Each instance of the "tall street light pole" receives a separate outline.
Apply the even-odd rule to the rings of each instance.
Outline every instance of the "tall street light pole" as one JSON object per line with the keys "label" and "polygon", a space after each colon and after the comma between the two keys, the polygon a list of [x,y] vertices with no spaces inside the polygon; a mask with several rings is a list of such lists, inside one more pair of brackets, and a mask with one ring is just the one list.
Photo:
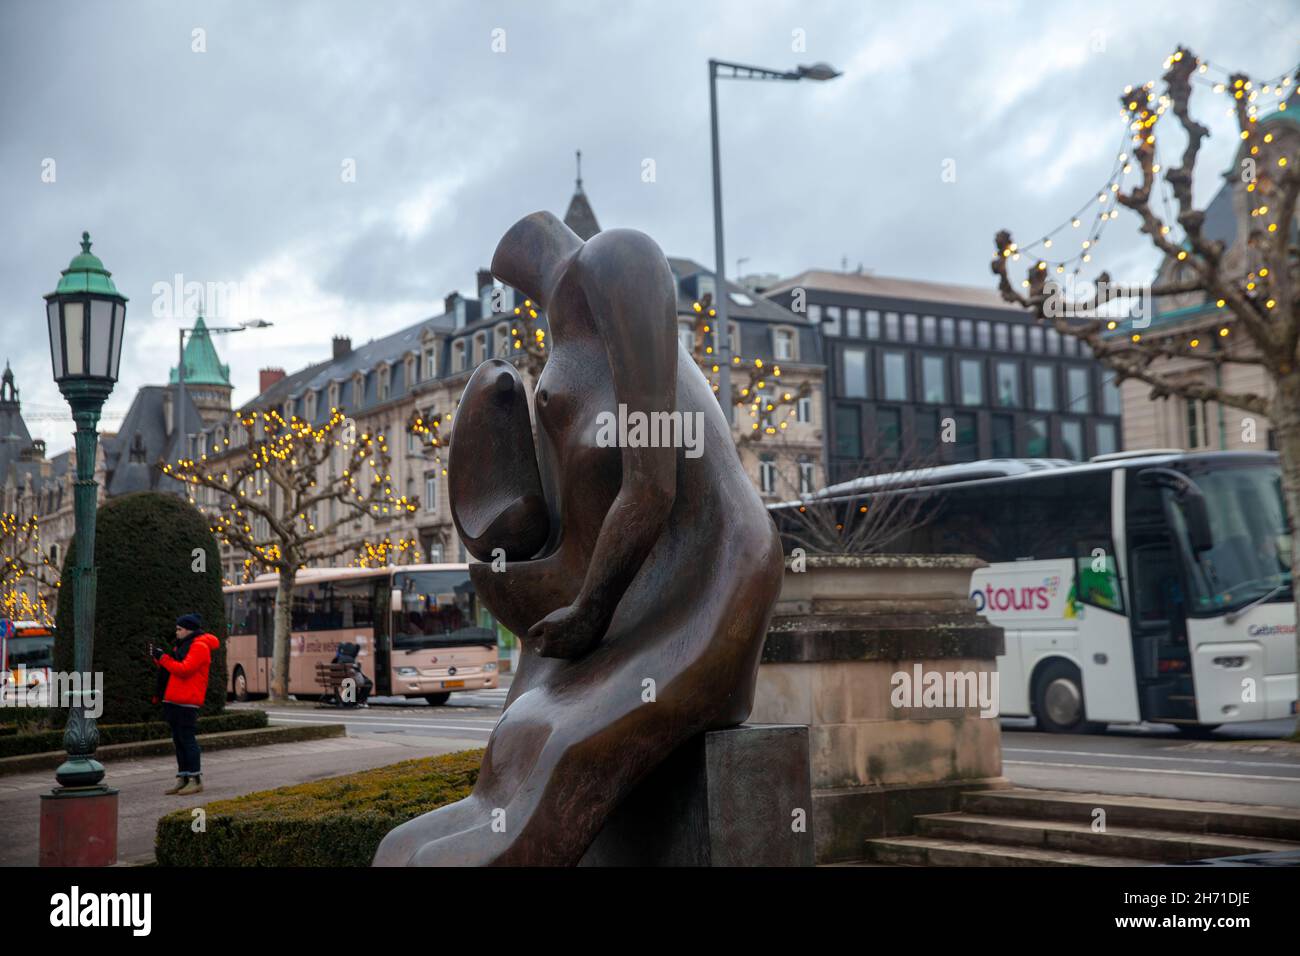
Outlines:
{"label": "tall street light pole", "polygon": [[837,77],[841,74],[825,63],[797,67],[794,71],[780,71],[709,59],[710,109],[712,155],[713,211],[715,242],[715,352],[718,356],[719,370],[718,392],[729,427],[732,423],[734,408],[731,392],[731,369],[733,362],[730,345],[725,269],[717,99],[717,79],[779,80],[796,81],[805,79],[823,81]]}
{"label": "tall street light pole", "polygon": [[[185,428],[185,369],[184,346],[186,334],[200,331],[199,326],[179,329],[179,342],[177,376],[178,395],[176,420],[177,424],[177,433],[182,444],[182,457],[189,452]],[[202,331],[208,334],[228,334],[246,330],[270,327],[274,324],[258,318],[254,318],[235,326],[215,327],[203,327]]]}
{"label": "tall street light pole", "polygon": [[55,291],[45,296],[53,376],[70,407],[76,424],[74,501],[76,562],[70,582],[63,582],[65,592],[71,590],[74,610],[74,676],[64,743],[67,759],[56,769],[57,788],[42,796],[40,830],[40,865],[110,865],[117,860],[117,791],[102,784],[105,769],[94,758],[99,738],[95,715],[87,708],[97,708],[103,701],[102,680],[93,679],[93,647],[96,588],[95,554],[96,486],[94,476],[100,412],[118,377],[127,298],[119,293],[99,258],[92,254],[89,234],[83,232],[80,252],[65,269]]}

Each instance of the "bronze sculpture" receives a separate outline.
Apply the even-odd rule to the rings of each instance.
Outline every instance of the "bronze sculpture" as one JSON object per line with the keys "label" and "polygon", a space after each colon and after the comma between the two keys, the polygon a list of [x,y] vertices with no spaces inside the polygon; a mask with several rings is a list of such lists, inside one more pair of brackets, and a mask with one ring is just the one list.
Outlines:
{"label": "bronze sculpture", "polygon": [[[739,725],[749,715],[764,635],[782,578],[782,553],[775,528],[741,465],[719,403],[706,379],[677,341],[675,284],[666,259],[651,238],[631,230],[602,231],[585,243],[554,216],[543,211],[521,219],[503,237],[491,262],[494,275],[541,304],[549,317],[551,354],[536,387],[537,448],[535,457],[522,383],[511,364],[491,359],[472,375],[454,423],[449,476],[453,513],[468,550],[483,563],[470,566],[479,599],[524,643],[521,662],[471,796],[410,821],[385,836],[375,865],[574,865],[621,800],[675,748],[703,731]],[[598,417],[625,413],[697,415],[703,431],[702,454],[631,440],[616,448],[597,441]]]}

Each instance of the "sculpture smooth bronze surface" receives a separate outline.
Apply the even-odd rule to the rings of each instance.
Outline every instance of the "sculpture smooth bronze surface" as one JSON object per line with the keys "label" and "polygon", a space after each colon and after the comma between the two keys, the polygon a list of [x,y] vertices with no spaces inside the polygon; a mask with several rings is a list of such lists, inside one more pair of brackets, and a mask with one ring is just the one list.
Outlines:
{"label": "sculpture smooth bronze surface", "polygon": [[[522,383],[510,363],[493,360],[475,370],[455,418],[448,478],[453,511],[467,549],[482,562],[469,569],[479,597],[506,627],[522,636],[523,654],[503,714],[491,736],[472,796],[410,821],[387,834],[376,854],[375,865],[574,865],[622,799],[671,752],[698,733],[741,724],[751,711],[761,649],[782,576],[782,554],[776,530],[742,466],[717,399],[702,373],[677,342],[675,282],[662,251],[648,236],[631,230],[603,231],[585,243],[553,215],[542,212],[525,217],[509,230],[494,253],[492,273],[542,305],[549,319],[550,356],[536,387],[537,448],[534,454]],[[675,412],[702,424],[702,446],[692,453],[634,433],[614,448],[598,437],[606,416],[639,413],[662,424]],[[492,570],[495,548],[505,550],[504,570]]]}

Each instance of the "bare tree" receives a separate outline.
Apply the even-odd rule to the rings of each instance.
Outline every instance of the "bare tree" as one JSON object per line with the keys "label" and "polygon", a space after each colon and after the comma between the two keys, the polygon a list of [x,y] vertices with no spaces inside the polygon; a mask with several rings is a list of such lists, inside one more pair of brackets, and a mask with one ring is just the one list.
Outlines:
{"label": "bare tree", "polygon": [[[1269,418],[1274,428],[1280,453],[1285,504],[1292,529],[1300,528],[1300,252],[1297,242],[1297,200],[1300,195],[1300,131],[1293,122],[1260,122],[1261,97],[1276,96],[1278,113],[1300,108],[1300,71],[1260,86],[1244,73],[1234,73],[1214,89],[1229,98],[1240,138],[1234,170],[1239,173],[1250,213],[1240,243],[1231,247],[1205,234],[1205,212],[1195,207],[1192,195],[1193,172],[1208,129],[1189,114],[1192,83],[1208,66],[1181,45],[1166,61],[1163,94],[1157,95],[1153,82],[1126,89],[1119,98],[1130,124],[1132,157],[1121,155],[1126,168],[1136,162],[1142,175],[1138,183],[1125,191],[1117,178],[1110,187],[1118,203],[1140,217],[1140,229],[1166,257],[1159,281],[1150,290],[1153,300],[1181,295],[1216,305],[1218,319],[1203,336],[1176,329],[1168,333],[1119,330],[1117,317],[1096,316],[1097,297],[1060,309],[1061,293],[1043,259],[1031,256],[1027,275],[1017,287],[1008,276],[1009,264],[1024,254],[1007,230],[997,233],[993,266],[1003,298],[1032,310],[1040,322],[1049,321],[1058,332],[1086,341],[1098,359],[1116,373],[1117,382],[1130,378],[1149,384],[1152,399],[1173,395],[1187,399],[1216,402]],[[1189,377],[1182,370],[1188,366],[1217,369],[1233,364],[1262,368],[1269,394],[1235,390]],[[1187,138],[1178,165],[1162,170],[1156,158],[1159,121],[1171,112]],[[1160,175],[1172,190],[1176,207],[1175,223],[1167,222],[1154,207]],[[1290,549],[1293,594],[1300,576],[1300,550]],[[1111,285],[1105,271],[1097,279],[1098,290]]]}
{"label": "bare tree", "polygon": [[52,626],[51,600],[59,584],[60,570],[53,565],[41,544],[39,522],[35,515],[22,519],[12,513],[0,513],[0,615],[12,620],[34,620]]}
{"label": "bare tree", "polygon": [[249,432],[250,442],[210,462],[207,455],[160,466],[165,474],[187,485],[192,505],[199,488],[218,498],[217,507],[206,509],[214,535],[246,554],[246,574],[258,568],[278,574],[274,633],[272,699],[283,700],[288,696],[292,595],[297,572],[308,565],[354,550],[339,543],[345,536],[335,534],[347,524],[368,517],[379,521],[417,510],[419,501],[395,494],[390,471],[391,458],[385,436],[362,431],[336,407],[320,428],[294,417],[286,422],[277,411],[254,412],[239,422]]}

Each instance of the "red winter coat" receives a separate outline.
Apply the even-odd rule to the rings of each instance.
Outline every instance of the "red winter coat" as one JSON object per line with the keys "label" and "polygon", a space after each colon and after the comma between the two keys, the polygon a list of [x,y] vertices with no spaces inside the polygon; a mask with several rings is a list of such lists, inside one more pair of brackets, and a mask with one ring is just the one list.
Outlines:
{"label": "red winter coat", "polygon": [[213,651],[219,646],[217,638],[208,632],[195,637],[184,659],[178,661],[166,653],[158,660],[158,664],[170,673],[163,699],[165,702],[184,705],[203,706],[209,677],[209,668]]}

